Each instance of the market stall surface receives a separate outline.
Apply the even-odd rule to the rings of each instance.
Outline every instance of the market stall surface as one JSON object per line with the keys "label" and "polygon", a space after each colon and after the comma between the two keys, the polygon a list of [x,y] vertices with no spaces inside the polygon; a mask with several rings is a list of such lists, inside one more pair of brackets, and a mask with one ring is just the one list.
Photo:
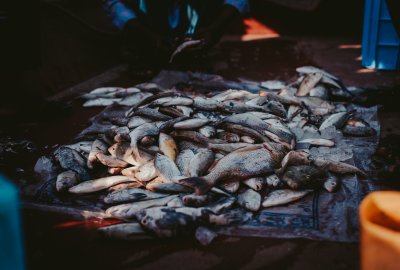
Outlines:
{"label": "market stall surface", "polygon": [[[124,242],[107,240],[98,236],[93,228],[100,225],[94,222],[83,224],[62,216],[31,210],[24,210],[23,216],[28,268],[33,269],[157,269],[161,268],[170,269],[262,269],[266,268],[275,269],[358,269],[358,244],[350,244],[301,240],[221,237],[207,247],[203,247],[192,238],[133,242]],[[360,52],[359,37],[311,37],[278,37],[239,42],[228,38],[217,50],[216,62],[208,64],[205,71],[214,72],[231,79],[239,77],[250,80],[284,79],[288,80],[294,77],[294,68],[300,65],[312,64],[325,68],[341,78],[345,84],[373,88],[379,86],[392,88],[400,84],[398,72],[371,72],[360,68],[359,56]],[[86,120],[100,111],[96,109],[83,109],[80,102],[72,101],[72,113],[66,117],[45,122],[32,122],[4,132],[4,134],[33,141],[38,150],[31,154],[27,153],[14,157],[13,166],[7,167],[12,176],[30,181],[27,170],[32,167],[37,156],[50,151],[53,145],[66,143],[88,124]],[[52,69],[53,76],[45,77],[49,85],[58,85],[53,88],[59,88],[58,81],[65,89],[102,71],[87,65],[77,77],[76,70],[71,68],[70,82],[66,80],[67,74],[57,78]],[[106,82],[126,86],[139,82],[141,79],[132,79],[129,72],[124,72],[123,76]],[[115,64],[111,59],[103,62],[104,70]],[[396,131],[396,126],[382,122],[383,133],[389,125]],[[80,46],[78,53],[84,54],[88,44]],[[16,171],[15,163],[26,171],[26,175],[20,170]],[[60,89],[52,89],[48,95],[57,94]],[[100,54],[111,49],[105,45],[104,51],[92,52]],[[392,119],[398,119],[397,114],[391,113]],[[69,73],[59,70],[59,74]],[[81,64],[74,63],[70,66]]]}

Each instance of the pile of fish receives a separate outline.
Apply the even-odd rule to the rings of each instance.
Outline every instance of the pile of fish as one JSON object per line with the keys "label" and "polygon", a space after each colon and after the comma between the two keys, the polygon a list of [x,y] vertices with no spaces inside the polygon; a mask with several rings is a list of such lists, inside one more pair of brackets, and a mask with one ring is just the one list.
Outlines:
{"label": "pile of fish", "polygon": [[[272,90],[275,82],[263,84],[270,86],[270,90],[261,90],[257,94],[242,90],[227,90],[212,96],[187,95],[174,89],[164,89],[153,83],[141,84],[131,88],[99,88],[83,96],[87,100],[84,106],[119,104],[126,107],[125,117],[113,121],[118,123],[104,132],[97,134],[94,141],[83,141],[60,147],[55,151],[54,156],[64,171],[57,176],[56,191],[77,196],[94,195],[104,206],[106,217],[121,219],[123,223],[98,229],[110,237],[124,239],[141,239],[153,236],[170,237],[197,229],[196,236],[201,239],[203,235],[216,236],[209,228],[245,222],[256,212],[263,208],[285,205],[301,199],[314,191],[324,189],[331,193],[340,188],[340,176],[344,174],[356,174],[362,178],[366,176],[364,172],[351,164],[312,155],[310,149],[317,147],[336,147],[334,139],[322,136],[327,129],[339,130],[345,136],[371,136],[377,132],[363,119],[356,117],[354,111],[348,111],[344,103],[332,103],[328,99],[334,96],[348,96],[352,95],[335,76],[315,67],[301,67],[297,69],[300,79],[290,84],[279,82],[280,88]],[[299,129],[308,133],[307,138],[298,138]]]}

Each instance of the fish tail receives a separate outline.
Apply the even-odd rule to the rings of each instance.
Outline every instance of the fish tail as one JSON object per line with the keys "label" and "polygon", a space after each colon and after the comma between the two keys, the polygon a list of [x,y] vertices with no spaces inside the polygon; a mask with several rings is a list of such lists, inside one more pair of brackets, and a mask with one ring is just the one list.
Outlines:
{"label": "fish tail", "polygon": [[212,185],[206,181],[207,180],[201,177],[191,177],[189,178],[181,179],[179,182],[180,184],[188,186],[194,188],[197,195],[202,195],[208,192],[212,187]]}

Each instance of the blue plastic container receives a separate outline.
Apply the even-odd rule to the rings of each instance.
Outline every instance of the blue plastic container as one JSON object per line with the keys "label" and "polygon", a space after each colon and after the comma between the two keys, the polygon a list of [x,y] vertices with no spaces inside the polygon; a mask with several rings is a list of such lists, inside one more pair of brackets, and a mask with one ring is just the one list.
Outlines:
{"label": "blue plastic container", "polygon": [[373,68],[387,70],[393,70],[400,69],[400,39],[392,22],[387,5],[385,0],[365,0],[364,24],[362,46],[362,65],[368,68]]}
{"label": "blue plastic container", "polygon": [[13,185],[2,176],[0,174],[0,270],[24,270],[24,257],[23,252],[21,230],[18,192],[15,186]]}

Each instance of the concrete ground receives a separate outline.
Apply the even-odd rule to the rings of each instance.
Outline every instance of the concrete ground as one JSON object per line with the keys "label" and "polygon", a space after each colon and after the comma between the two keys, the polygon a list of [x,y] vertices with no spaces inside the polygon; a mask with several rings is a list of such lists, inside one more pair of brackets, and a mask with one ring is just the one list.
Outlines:
{"label": "concrete ground", "polygon": [[[102,239],[92,230],[97,226],[96,222],[84,224],[62,217],[25,209],[23,215],[28,269],[185,269],[357,269],[359,265],[359,245],[355,244],[301,240],[220,237],[208,247],[203,247],[193,239],[188,238],[127,243]],[[253,0],[253,13],[244,22],[243,32],[232,30],[215,50],[205,66],[191,67],[196,70],[220,74],[230,79],[265,80],[277,79],[290,80],[295,78],[295,67],[302,65],[315,65],[323,68],[341,78],[345,85],[372,88],[370,104],[384,104],[380,113],[384,138],[392,136],[397,141],[400,129],[398,125],[399,109],[393,101],[399,98],[400,72],[374,71],[363,69],[360,64],[360,51],[362,16],[362,5],[356,1],[344,9],[342,0],[335,6],[325,6],[316,14],[300,13],[279,8]],[[118,40],[111,35],[100,34],[92,31],[66,16],[64,11],[46,5],[42,11],[42,64],[38,68],[25,72],[21,78],[21,87],[35,95],[39,93],[42,97],[52,97],[75,85],[124,62],[119,53]],[[22,153],[9,159],[1,167],[12,179],[23,179],[27,182],[32,181],[28,176],[38,155],[50,151],[52,145],[66,143],[85,126],[89,117],[99,112],[99,109],[83,109],[78,102],[69,97],[66,101],[72,104],[70,113],[63,117],[31,116],[30,110],[19,117],[10,116],[7,123],[0,132],[0,138],[8,137],[32,140],[38,150],[32,153]],[[95,1],[62,1],[63,6],[96,27],[108,32],[114,33]],[[111,83],[124,86],[142,81],[146,78],[135,77],[129,72],[125,72],[121,78],[110,78]],[[12,102],[18,110],[18,101]]]}

